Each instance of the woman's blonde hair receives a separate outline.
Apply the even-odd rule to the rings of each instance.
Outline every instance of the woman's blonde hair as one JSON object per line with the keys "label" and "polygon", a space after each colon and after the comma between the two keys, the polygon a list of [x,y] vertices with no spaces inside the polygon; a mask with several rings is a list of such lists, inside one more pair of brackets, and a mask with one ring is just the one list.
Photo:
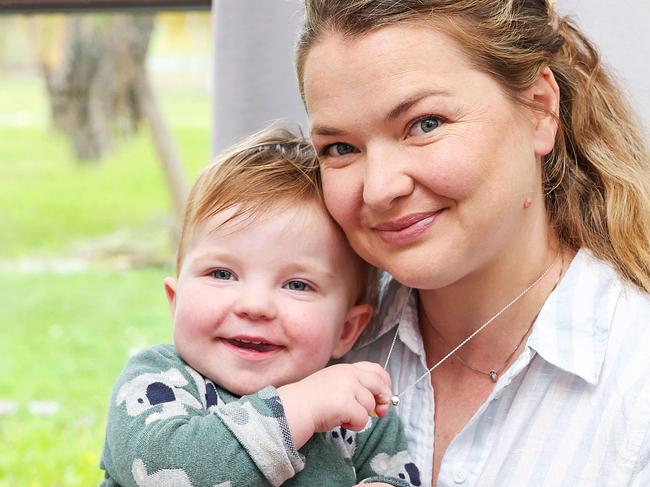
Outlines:
{"label": "woman's blonde hair", "polygon": [[[177,272],[179,273],[188,247],[199,224],[219,212],[232,209],[233,211],[221,225],[234,220],[239,220],[239,224],[252,224],[257,219],[272,212],[287,208],[293,205],[318,204],[327,215],[321,192],[320,174],[316,155],[310,141],[301,135],[282,127],[273,126],[252,135],[223,153],[200,173],[191,190],[185,208],[184,219],[176,259]],[[374,304],[376,284],[376,271],[348,248],[349,253],[353,257],[357,282],[358,302]]]}
{"label": "woman's blonde hair", "polygon": [[305,23],[298,42],[296,62],[300,88],[302,93],[305,60],[310,50],[325,34],[333,32],[349,37],[360,36],[383,27],[404,22],[424,23],[443,32],[459,43],[475,68],[492,76],[508,96],[521,104],[520,93],[535,82],[544,68],[550,67],[560,88],[559,131],[553,151],[543,159],[542,177],[549,217],[563,245],[575,249],[585,247],[598,257],[611,263],[623,277],[645,291],[650,293],[650,156],[639,124],[635,119],[622,94],[601,62],[598,52],[570,18],[559,17],[547,0],[305,0],[306,12]]}

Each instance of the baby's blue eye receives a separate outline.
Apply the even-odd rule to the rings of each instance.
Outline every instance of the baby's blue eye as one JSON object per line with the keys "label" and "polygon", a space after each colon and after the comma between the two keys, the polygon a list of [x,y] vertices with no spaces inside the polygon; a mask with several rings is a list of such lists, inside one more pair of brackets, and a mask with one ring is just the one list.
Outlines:
{"label": "baby's blue eye", "polygon": [[211,276],[216,279],[223,280],[229,280],[233,279],[234,275],[230,271],[223,269],[218,269],[211,272]]}
{"label": "baby's blue eye", "polygon": [[346,143],[335,143],[326,147],[322,152],[322,154],[328,156],[333,157],[337,157],[346,155],[354,152],[355,148],[351,145]]}
{"label": "baby's blue eye", "polygon": [[294,280],[289,282],[284,286],[288,289],[294,291],[307,291],[312,290],[312,287],[308,284],[302,281]]}
{"label": "baby's blue eye", "polygon": [[429,117],[424,119],[423,119],[418,122],[418,126],[421,131],[425,133],[428,133],[434,130],[440,126],[440,120],[436,117]]}

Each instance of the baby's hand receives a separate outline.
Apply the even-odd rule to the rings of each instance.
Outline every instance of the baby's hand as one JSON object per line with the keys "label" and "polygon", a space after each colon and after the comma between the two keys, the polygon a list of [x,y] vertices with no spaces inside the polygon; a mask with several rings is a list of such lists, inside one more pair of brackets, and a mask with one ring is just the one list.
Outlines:
{"label": "baby's hand", "polygon": [[369,362],[360,362],[352,364],[340,364],[327,367],[295,383],[288,384],[277,389],[284,407],[286,418],[297,448],[301,447],[316,432],[325,432],[339,426],[356,431],[362,430],[368,422],[368,415],[374,412],[380,416],[384,416],[388,410],[391,394],[391,382],[389,374],[377,364]]}

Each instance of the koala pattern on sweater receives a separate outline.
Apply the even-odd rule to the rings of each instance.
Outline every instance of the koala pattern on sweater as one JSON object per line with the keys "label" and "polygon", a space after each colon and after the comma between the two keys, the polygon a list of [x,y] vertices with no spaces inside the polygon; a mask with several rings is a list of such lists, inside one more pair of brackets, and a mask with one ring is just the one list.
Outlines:
{"label": "koala pattern on sweater", "polygon": [[370,418],[364,431],[353,432],[340,427],[326,433],[317,433],[300,450],[296,449],[284,415],[284,409],[275,388],[268,386],[255,394],[238,397],[205,378],[182,361],[172,345],[158,345],[141,352],[130,359],[115,386],[109,410],[106,438],[100,466],[106,472],[102,487],[257,487],[266,485],[277,486],[352,486],[358,483],[381,482],[400,487],[420,486],[419,472],[408,456],[406,442],[399,420],[393,410],[384,418]]}

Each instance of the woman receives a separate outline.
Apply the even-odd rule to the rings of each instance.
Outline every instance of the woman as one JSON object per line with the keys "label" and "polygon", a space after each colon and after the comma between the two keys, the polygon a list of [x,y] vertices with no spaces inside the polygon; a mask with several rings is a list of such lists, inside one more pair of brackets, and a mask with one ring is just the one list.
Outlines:
{"label": "woman", "polygon": [[319,154],[326,205],[360,256],[394,276],[383,283],[378,321],[359,342],[349,358],[387,361],[413,455],[422,468],[426,485],[545,486],[650,485],[650,358],[646,351],[650,345],[650,161],[641,133],[593,47],[570,20],[559,17],[545,0],[306,0],[306,22],[298,44],[297,66],[303,98],[311,120],[313,142]]}

